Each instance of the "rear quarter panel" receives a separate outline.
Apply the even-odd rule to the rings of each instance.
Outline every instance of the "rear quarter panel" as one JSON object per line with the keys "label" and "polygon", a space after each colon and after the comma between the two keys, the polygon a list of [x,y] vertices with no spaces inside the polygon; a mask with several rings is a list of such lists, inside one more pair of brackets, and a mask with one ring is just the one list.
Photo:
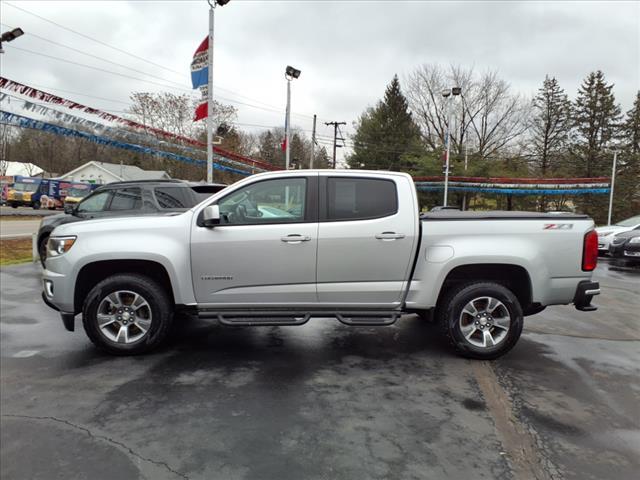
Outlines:
{"label": "rear quarter panel", "polygon": [[475,264],[507,264],[523,267],[529,275],[532,291],[532,301],[545,305],[571,303],[578,281],[591,278],[591,272],[583,272],[581,268],[584,236],[594,226],[592,221],[583,219],[563,220],[562,224],[571,224],[571,228],[563,229],[545,228],[555,222],[551,219],[447,220],[422,221],[422,239],[413,277],[406,300],[406,308],[430,308],[435,306],[443,284],[448,274],[456,267]]}

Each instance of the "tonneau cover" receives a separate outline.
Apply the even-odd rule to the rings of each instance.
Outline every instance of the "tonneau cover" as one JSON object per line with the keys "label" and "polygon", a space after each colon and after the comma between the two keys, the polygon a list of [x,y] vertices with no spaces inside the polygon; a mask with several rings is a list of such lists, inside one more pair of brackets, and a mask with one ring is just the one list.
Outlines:
{"label": "tonneau cover", "polygon": [[550,213],[523,211],[469,211],[447,210],[441,210],[432,212],[425,213],[420,216],[420,220],[427,221],[454,220],[557,220],[576,220],[589,219],[589,215],[566,212]]}

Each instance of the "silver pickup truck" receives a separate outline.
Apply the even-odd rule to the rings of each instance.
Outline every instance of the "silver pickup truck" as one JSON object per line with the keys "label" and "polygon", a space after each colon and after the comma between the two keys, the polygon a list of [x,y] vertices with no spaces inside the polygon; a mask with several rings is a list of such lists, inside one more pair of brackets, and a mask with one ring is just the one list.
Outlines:
{"label": "silver pickup truck", "polygon": [[535,314],[549,305],[573,303],[578,310],[596,310],[590,300],[601,291],[591,277],[597,261],[597,237],[592,220],[585,215],[518,212],[433,212],[420,217],[416,190],[410,175],[392,172],[323,170],[299,170],[255,175],[229,186],[188,211],[161,216],[102,219],[59,226],[51,234],[43,280],[43,300],[60,313],[66,329],[74,331],[75,316],[81,311],[85,332],[96,345],[113,354],[134,354],[148,351],[165,340],[178,313],[185,312],[231,325],[302,325],[312,317],[331,317],[349,325],[390,325],[406,312],[434,318],[453,347],[464,356],[491,360],[511,350],[521,334],[524,316]]}

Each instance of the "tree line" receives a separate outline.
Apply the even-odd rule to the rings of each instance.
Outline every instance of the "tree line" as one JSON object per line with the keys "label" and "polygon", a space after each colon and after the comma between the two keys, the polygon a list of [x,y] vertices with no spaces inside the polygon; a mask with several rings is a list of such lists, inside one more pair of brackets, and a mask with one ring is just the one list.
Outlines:
{"label": "tree line", "polygon": [[[640,208],[640,91],[629,111],[623,113],[614,96],[614,85],[608,83],[602,71],[587,74],[574,99],[570,99],[555,77],[547,76],[533,99],[527,99],[513,91],[510,85],[495,72],[479,73],[469,68],[426,64],[411,72],[402,83],[394,76],[379,103],[365,109],[353,125],[355,133],[346,140],[351,152],[346,158],[349,168],[401,170],[416,175],[441,175],[445,131],[450,127],[452,175],[489,176],[591,177],[610,175],[613,148],[618,151],[618,174],[614,207],[614,220],[639,213]],[[0,125],[1,161],[31,162],[43,168],[47,174],[62,174],[90,160],[136,165],[146,169],[165,170],[176,179],[203,180],[205,171],[202,166],[162,159],[153,155],[116,149],[77,138],[61,137],[40,131]],[[131,97],[131,105],[126,112],[131,119],[151,127],[206,142],[204,122],[192,122],[195,100],[186,94],[136,92]],[[237,113],[234,107],[214,102],[214,124],[219,126],[222,148],[284,167],[284,128],[267,128],[257,133],[244,131],[236,124]],[[508,198],[504,196],[470,195],[471,208],[565,209],[571,208],[591,214],[600,224],[606,219],[608,199],[601,195]],[[203,160],[206,156],[204,151],[188,151],[149,132],[136,131],[135,142],[128,136],[131,132],[123,129],[119,139]],[[294,167],[309,168],[312,144],[307,132],[293,127],[291,138],[291,157]],[[316,144],[314,168],[327,168],[332,164],[325,146]],[[423,205],[427,207],[441,203],[441,194],[420,194]],[[237,179],[236,175],[215,171],[215,181],[230,183]],[[443,98],[442,91],[460,87],[461,96]],[[461,195],[453,193],[453,203],[462,203]]]}
{"label": "tree line", "polygon": [[[522,177],[591,177],[611,175],[613,151],[619,151],[614,208],[614,220],[639,213],[640,205],[640,90],[631,109],[623,114],[615,98],[612,84],[608,83],[602,71],[588,73],[572,101],[554,76],[546,76],[534,98],[529,100],[513,92],[509,84],[494,72],[478,74],[473,70],[455,66],[423,65],[407,76],[402,90],[398,77],[394,76],[379,103],[366,109],[354,123],[355,132],[351,139],[352,152],[346,160],[351,168],[402,170],[417,175],[441,175],[446,131],[450,127],[451,175]],[[504,196],[473,195],[476,208],[512,208],[549,210],[573,208],[591,215],[600,223],[606,220],[608,197],[599,195],[509,198]],[[439,194],[421,194],[424,205],[435,205],[442,201]],[[451,86],[460,87],[461,95],[444,97],[443,91],[451,92]],[[454,202],[461,203],[461,195],[454,194]]]}

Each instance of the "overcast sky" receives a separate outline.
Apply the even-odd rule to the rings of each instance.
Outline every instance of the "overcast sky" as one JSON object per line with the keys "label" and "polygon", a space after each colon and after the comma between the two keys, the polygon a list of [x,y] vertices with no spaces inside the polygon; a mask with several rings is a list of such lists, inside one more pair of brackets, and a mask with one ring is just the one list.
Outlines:
{"label": "overcast sky", "polygon": [[[283,70],[288,63],[302,70],[302,76],[293,84],[293,124],[310,131],[313,113],[318,113],[321,135],[331,134],[322,122],[336,120],[352,123],[367,106],[375,104],[395,72],[401,79],[422,63],[456,64],[496,70],[519,92],[531,97],[547,74],[556,76],[572,99],[584,77],[592,70],[602,69],[624,111],[629,109],[640,84],[640,2],[588,1],[547,2],[323,1],[262,1],[234,0],[216,11],[214,92],[217,99],[237,106],[239,124],[283,125],[286,94]],[[113,1],[107,2],[19,1],[2,1],[0,15],[3,28],[21,26],[27,34],[6,47],[1,59],[2,75],[102,109],[123,110],[132,91],[170,90],[179,93],[190,90],[189,66],[195,49],[208,32],[207,1]],[[160,83],[174,82],[169,88],[117,76],[17,50],[22,48]],[[15,8],[11,4],[167,68],[161,68],[99,44]],[[154,78],[100,61],[40,39],[36,35],[150,74]],[[63,92],[64,90],[102,97],[109,101]]]}

